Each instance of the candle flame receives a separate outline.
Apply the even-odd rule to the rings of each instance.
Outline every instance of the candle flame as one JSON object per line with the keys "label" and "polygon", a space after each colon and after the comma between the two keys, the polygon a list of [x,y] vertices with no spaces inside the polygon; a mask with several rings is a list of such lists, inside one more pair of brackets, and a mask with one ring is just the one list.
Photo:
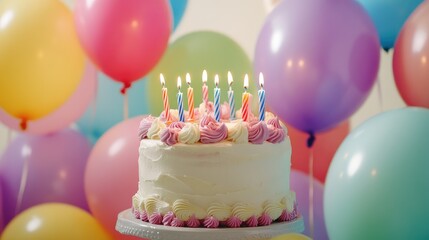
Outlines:
{"label": "candle flame", "polygon": [[180,75],[177,79],[177,87],[180,91],[181,87],[181,83],[182,81]]}
{"label": "candle flame", "polygon": [[186,76],[186,82],[189,86],[191,83],[191,78],[189,73],[187,73]]}
{"label": "candle flame", "polygon": [[260,72],[259,75],[259,84],[262,89],[264,86],[264,78],[262,72]]}
{"label": "candle flame", "polygon": [[215,76],[215,81],[214,79],[216,87],[218,87],[219,83],[219,77],[217,73]]}
{"label": "candle flame", "polygon": [[247,90],[249,86],[249,78],[247,73],[244,78],[244,88]]}
{"label": "candle flame", "polygon": [[202,74],[202,79],[203,83],[206,83],[207,81],[207,77],[208,79],[207,75],[207,71],[205,69]]}
{"label": "candle flame", "polygon": [[160,81],[162,86],[164,87],[165,85],[165,80],[163,75],[161,72],[160,77]]}
{"label": "candle flame", "polygon": [[229,86],[231,86],[233,82],[233,78],[231,73],[232,72],[228,71],[228,82]]}

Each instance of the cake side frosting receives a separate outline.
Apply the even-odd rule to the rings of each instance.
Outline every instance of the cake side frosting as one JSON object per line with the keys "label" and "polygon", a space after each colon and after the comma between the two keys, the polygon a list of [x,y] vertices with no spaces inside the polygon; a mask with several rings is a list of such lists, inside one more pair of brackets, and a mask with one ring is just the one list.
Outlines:
{"label": "cake side frosting", "polygon": [[283,212],[290,215],[295,211],[295,194],[289,190],[290,159],[291,151],[289,138],[287,136],[282,143],[275,144],[267,142],[263,144],[254,144],[250,143],[236,144],[225,140],[219,143],[211,144],[176,144],[172,146],[167,145],[159,140],[143,139],[140,144],[139,173],[139,189],[133,200],[133,208],[140,212],[145,212],[149,217],[155,213],[163,216],[170,212],[179,220],[186,222],[193,216],[202,221],[212,217],[211,224],[216,219],[224,225],[227,220],[231,226],[226,227],[237,227],[239,218],[241,225],[246,226],[246,221],[251,221],[254,216],[258,221],[257,225],[263,225],[268,223],[267,217],[271,218],[270,223],[279,219]]}

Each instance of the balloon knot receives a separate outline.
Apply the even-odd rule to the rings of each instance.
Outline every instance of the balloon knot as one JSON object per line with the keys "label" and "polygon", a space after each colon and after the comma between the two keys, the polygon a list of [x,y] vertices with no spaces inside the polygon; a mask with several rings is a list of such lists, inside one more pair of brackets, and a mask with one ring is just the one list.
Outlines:
{"label": "balloon knot", "polygon": [[21,130],[25,131],[27,128],[27,119],[23,118],[22,120],[21,118],[20,126]]}
{"label": "balloon knot", "polygon": [[131,83],[125,82],[123,85],[123,86],[120,91],[121,93],[121,94],[125,95],[127,90],[127,89],[131,87]]}
{"label": "balloon knot", "polygon": [[383,48],[383,49],[387,54],[389,52],[390,48]]}
{"label": "balloon knot", "polygon": [[313,146],[316,139],[316,138],[313,132],[311,132],[310,131],[309,136],[307,140],[307,147],[310,148]]}

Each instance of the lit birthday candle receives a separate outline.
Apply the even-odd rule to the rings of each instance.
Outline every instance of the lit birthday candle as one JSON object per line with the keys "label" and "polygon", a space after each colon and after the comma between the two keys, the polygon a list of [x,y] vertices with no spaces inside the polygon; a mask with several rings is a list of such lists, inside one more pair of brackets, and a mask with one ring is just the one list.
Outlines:
{"label": "lit birthday candle", "polygon": [[259,105],[259,119],[260,121],[264,121],[265,119],[265,90],[263,89],[264,85],[264,80],[263,75],[261,72],[259,75],[259,80],[260,90],[258,91]]}
{"label": "lit birthday candle", "polygon": [[232,89],[233,79],[232,75],[230,71],[228,71],[228,83],[229,85],[228,98],[230,109],[230,119],[235,119],[235,108],[234,91]]}
{"label": "lit birthday candle", "polygon": [[208,71],[204,70],[202,76],[203,85],[202,88],[203,101],[205,105],[206,110],[207,109],[208,101],[208,87],[206,83],[207,83],[207,72]]}
{"label": "lit birthday candle", "polygon": [[171,120],[170,119],[169,103],[168,98],[168,92],[166,87],[165,86],[165,80],[163,74],[160,74],[160,80],[162,87],[162,95],[164,111],[166,120],[167,121]]}
{"label": "lit birthday candle", "polygon": [[218,87],[219,83],[219,77],[216,73],[215,77],[215,81],[214,96],[214,106],[215,110],[214,114],[216,121],[220,122],[220,88]]}
{"label": "lit birthday candle", "polygon": [[249,79],[247,74],[246,73],[244,80],[244,88],[245,92],[242,95],[242,120],[244,121],[248,121],[249,115],[249,99],[250,95],[247,91],[249,84]]}
{"label": "lit birthday candle", "polygon": [[194,94],[193,89],[191,86],[191,80],[190,75],[188,72],[186,75],[186,82],[188,85],[187,95],[188,101],[189,121],[190,120],[191,122],[194,118]]}
{"label": "lit birthday candle", "polygon": [[177,80],[177,86],[178,90],[177,99],[178,107],[179,117],[179,121],[184,122],[185,120],[184,116],[183,101],[183,93],[179,90],[181,90],[181,80],[180,75]]}

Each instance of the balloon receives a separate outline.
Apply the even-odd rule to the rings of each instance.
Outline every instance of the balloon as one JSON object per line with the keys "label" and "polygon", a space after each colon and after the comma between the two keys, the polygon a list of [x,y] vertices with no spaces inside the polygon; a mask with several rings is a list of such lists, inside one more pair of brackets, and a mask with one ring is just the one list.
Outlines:
{"label": "balloon", "polygon": [[172,8],[173,18],[173,30],[175,30],[180,22],[185,12],[188,0],[170,0],[170,4]]}
{"label": "balloon", "polygon": [[121,234],[115,231],[115,227],[118,213],[131,207],[131,199],[138,189],[138,157],[139,139],[137,135],[138,126],[143,116],[134,117],[118,124],[106,132],[98,141],[91,152],[85,172],[85,191],[90,209],[96,219],[112,234],[120,238]]}
{"label": "balloon", "polygon": [[0,214],[0,237],[2,232],[3,232],[4,222],[3,211],[4,213],[3,206],[3,200],[2,187],[1,176],[0,179],[0,211],[1,209]]}
{"label": "balloon", "polygon": [[424,1],[409,18],[405,24],[401,32],[395,45],[395,49],[393,57],[393,71],[396,85],[403,100],[410,106],[419,106],[429,108],[429,94],[427,94],[427,89],[429,89],[429,1]]}
{"label": "balloon", "polygon": [[[117,91],[119,83],[113,81],[105,75],[100,73],[99,75],[97,95],[94,103],[90,106],[82,117],[78,120],[77,125],[80,131],[94,143],[109,129],[124,119],[124,96]],[[130,117],[145,114],[149,112],[148,99],[148,94],[147,81],[142,80],[135,83],[132,88],[127,91],[128,102],[127,106]]]}
{"label": "balloon", "polygon": [[[315,178],[324,184],[327,173],[330,164],[336,151],[349,132],[350,126],[349,122],[347,121],[340,124],[333,129],[316,135],[316,141],[313,147],[313,156],[314,160],[313,165],[313,173]],[[307,146],[308,135],[288,125],[288,134],[292,140],[292,147],[293,151],[292,158],[292,163],[291,165],[292,169],[299,170],[308,174],[309,174],[309,166],[310,150]]]}
{"label": "balloon", "polygon": [[[290,181],[290,187],[292,191],[295,191],[298,205],[298,209],[299,213],[303,216],[305,224],[304,234],[310,236],[311,234],[310,226],[309,221],[309,201],[310,203],[309,195],[310,177],[306,174],[300,171],[295,170],[291,170]],[[324,187],[322,183],[316,179],[314,179],[313,201],[314,213],[314,234],[313,238],[319,240],[329,239],[327,233],[324,219],[323,200],[323,195]]]}
{"label": "balloon", "polygon": [[[83,77],[76,90],[70,98],[58,109],[43,118],[29,122],[25,133],[34,134],[45,134],[57,131],[61,129],[65,128],[78,119],[84,113],[88,106],[95,96],[97,84],[97,72],[94,65],[87,63]],[[19,120],[9,115],[0,108],[0,121],[10,128],[19,131],[21,130]]]}
{"label": "balloon", "polygon": [[423,0],[409,0],[405,1],[399,0],[356,0],[363,6],[370,16],[376,27],[378,32],[382,47],[387,50],[393,47],[397,38],[398,34],[402,27],[405,22],[410,15]]}
{"label": "balloon", "polygon": [[115,80],[124,83],[123,93],[133,82],[142,77],[152,69],[159,60],[166,49],[172,25],[171,18],[171,13],[169,3],[165,0],[148,0],[144,1],[138,0],[116,1],[118,0],[77,0],[75,4],[75,23],[80,41],[89,56],[103,72]]}
{"label": "balloon", "polygon": [[[214,78],[215,74],[219,74],[220,80],[219,88],[226,90],[221,95],[221,102],[227,101],[227,91],[228,87],[227,78],[227,72],[231,71],[235,81],[233,88],[235,95],[236,109],[241,108],[241,94],[243,91],[243,78],[246,73],[252,74],[252,66],[250,60],[242,48],[230,38],[220,33],[208,31],[198,31],[183,36],[172,43],[158,65],[154,68],[148,76],[149,99],[151,99],[150,108],[152,114],[160,114],[163,110],[163,104],[161,96],[161,86],[159,76],[161,72],[164,75],[170,96],[170,107],[177,108],[177,103],[174,97],[177,92],[177,77],[180,76],[185,79],[185,73],[190,73],[192,81],[191,85],[194,89],[195,106],[199,106],[202,101],[201,89],[203,84],[202,81],[202,73],[205,68],[208,73],[209,100],[213,101]],[[254,92],[255,86],[251,83],[249,91]]]}
{"label": "balloon", "polygon": [[92,239],[105,240],[112,239],[92,216],[88,213],[74,206],[58,203],[47,203],[45,204],[37,205],[23,212],[11,221],[11,222],[6,228],[0,240],[33,239],[60,239],[65,240],[88,239]]}
{"label": "balloon", "polygon": [[90,151],[91,147],[88,141],[80,134],[76,131],[69,129],[65,129],[61,131],[47,135],[36,136],[20,134],[9,144],[0,160],[0,175],[2,179],[3,194],[4,198],[3,200],[5,223],[7,223],[18,213],[28,208],[41,203],[52,202],[61,202],[71,204],[84,209],[88,208],[84,191],[84,180],[83,182],[84,171]]}
{"label": "balloon", "polygon": [[364,101],[368,95],[375,81],[378,69],[380,56],[378,37],[374,26],[369,17],[360,5],[354,1],[333,1],[290,0],[282,2],[269,14],[259,35],[256,47],[254,64],[256,73],[263,72],[265,79],[266,102],[279,117],[297,129],[309,133],[316,133],[333,127],[350,116]]}
{"label": "balloon", "polygon": [[35,120],[47,115],[60,107],[73,94],[81,79],[84,67],[84,54],[80,47],[74,28],[71,12],[60,2],[56,0],[30,1],[22,0],[1,0],[0,5],[0,80],[0,105],[4,111],[22,121],[22,128],[25,129],[27,120]]}
{"label": "balloon", "polygon": [[429,135],[429,110],[421,108],[405,108],[382,113],[368,120],[353,130],[341,145],[334,158],[329,169],[326,182],[324,200],[325,220],[329,236],[331,240],[342,239],[429,239],[429,232],[427,225],[427,217],[429,213],[429,182],[428,178],[429,160],[429,149],[427,143],[427,139]]}
{"label": "balloon", "polygon": [[290,233],[288,234],[284,234],[270,239],[272,240],[311,240],[310,238],[304,235],[297,233]]}

